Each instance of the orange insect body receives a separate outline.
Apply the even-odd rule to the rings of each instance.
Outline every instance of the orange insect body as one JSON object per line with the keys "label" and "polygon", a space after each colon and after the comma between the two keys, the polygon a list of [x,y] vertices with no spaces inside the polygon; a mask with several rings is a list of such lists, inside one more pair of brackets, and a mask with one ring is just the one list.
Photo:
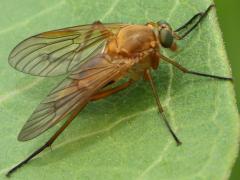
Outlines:
{"label": "orange insect body", "polygon": [[[172,136],[179,146],[181,142],[171,128],[164,114],[153,79],[151,75],[151,69],[157,69],[160,59],[166,61],[185,73],[223,80],[232,80],[232,78],[212,75],[188,70],[176,62],[166,57],[160,53],[160,47],[168,48],[173,51],[177,49],[176,40],[182,39],[190,33],[203,19],[215,5],[211,5],[205,12],[199,13],[194,16],[184,25],[174,31],[168,23],[164,21],[160,21],[156,23],[151,22],[144,25],[118,24],[103,24],[99,22],[89,25],[78,26],[46,32],[26,39],[13,49],[9,57],[9,62],[11,66],[20,71],[28,74],[47,77],[65,74],[67,77],[54,89],[49,94],[38,106],[27,121],[18,136],[18,140],[25,141],[35,138],[68,116],[66,121],[46,143],[17,165],[10,170],[7,174],[8,176],[26,163],[46,148],[50,146],[86,105],[91,101],[104,98],[128,87],[135,81],[143,77],[149,81],[161,116]],[[129,81],[114,87],[109,86],[127,75]]]}
{"label": "orange insect body", "polygon": [[105,53],[111,55],[109,56],[116,57],[128,58],[130,59],[125,59],[125,64],[127,60],[128,61],[134,61],[130,58],[137,58],[139,62],[134,65],[129,71],[131,79],[136,80],[143,76],[144,71],[152,67],[156,69],[159,63],[159,54],[158,56],[160,46],[158,34],[154,33],[159,30],[157,24],[146,25],[130,25],[123,28],[116,34],[118,35],[113,36],[107,44],[105,51]]}

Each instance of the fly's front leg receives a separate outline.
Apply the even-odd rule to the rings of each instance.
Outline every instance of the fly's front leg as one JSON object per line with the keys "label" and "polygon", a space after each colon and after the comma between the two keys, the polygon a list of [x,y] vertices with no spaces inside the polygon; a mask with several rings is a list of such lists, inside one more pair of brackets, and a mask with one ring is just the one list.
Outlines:
{"label": "fly's front leg", "polygon": [[207,16],[211,9],[215,7],[214,3],[213,5],[212,3],[207,9],[206,11],[198,13],[195,15],[186,23],[185,24],[174,31],[174,36],[175,34],[176,39],[180,40],[184,38],[185,37],[196,28],[198,24],[202,22],[203,19]]}
{"label": "fly's front leg", "polygon": [[130,86],[133,82],[134,81],[130,80],[116,87],[102,91],[99,92],[94,95],[90,98],[91,101],[95,101],[109,96],[122,90],[125,89]]}
{"label": "fly's front leg", "polygon": [[226,77],[213,75],[209,74],[203,73],[198,72],[189,70],[178,63],[174,61],[169,58],[166,57],[162,55],[161,54],[160,58],[165,61],[171,64],[184,73],[191,74],[193,75],[205,77],[212,78],[220,80],[228,80],[232,81],[233,80],[232,77]]}

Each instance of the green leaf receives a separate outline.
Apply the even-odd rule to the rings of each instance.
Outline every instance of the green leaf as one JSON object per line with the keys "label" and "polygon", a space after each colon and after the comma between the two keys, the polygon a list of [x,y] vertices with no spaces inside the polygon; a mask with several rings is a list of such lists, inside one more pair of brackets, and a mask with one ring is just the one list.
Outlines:
{"label": "green leaf", "polygon": [[[239,120],[232,83],[187,75],[183,74],[168,64],[162,63],[154,74],[161,100],[170,123],[183,143],[181,147],[177,147],[158,114],[153,96],[148,83],[140,81],[128,89],[103,100],[89,104],[53,145],[52,150],[48,149],[14,174],[12,179],[139,179],[227,179],[237,154],[239,137]],[[20,2],[3,0],[0,5],[1,28],[0,33],[0,124],[0,143],[1,147],[0,160],[0,179],[4,179],[6,171],[43,144],[60,125],[53,128],[40,137],[28,142],[18,142],[16,138],[22,126],[37,105],[62,78],[42,78],[30,76],[16,71],[9,66],[7,60],[11,49],[20,41],[32,35],[48,30],[81,24],[91,23],[97,20],[109,22],[145,23],[149,21],[167,20],[176,29],[195,14],[206,9],[212,2],[208,0],[151,0],[153,1],[115,0],[96,1],[92,0],[55,0],[49,1],[45,0],[37,1],[25,0]],[[163,50],[164,54],[174,59],[186,67],[198,71],[218,75],[231,76],[230,70],[215,12],[213,10],[200,26],[184,40],[179,42],[180,50],[174,54]]]}

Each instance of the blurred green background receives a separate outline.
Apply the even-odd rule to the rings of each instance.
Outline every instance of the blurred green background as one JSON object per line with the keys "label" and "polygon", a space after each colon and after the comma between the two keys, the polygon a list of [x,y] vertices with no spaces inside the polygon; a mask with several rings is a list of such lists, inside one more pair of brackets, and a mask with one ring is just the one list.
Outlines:
{"label": "blurred green background", "polygon": [[[239,71],[240,67],[240,63],[239,59],[240,55],[240,50],[239,46],[240,38],[239,32],[240,34],[240,18],[240,8],[239,10],[240,5],[240,1],[236,0],[230,0],[226,1],[222,0],[215,0],[215,1],[217,8],[217,12],[220,24],[223,34],[225,45],[227,51],[228,57],[230,61],[233,73],[235,87],[238,104],[238,108],[240,111],[240,75]],[[238,157],[238,159],[234,166],[230,180],[239,180],[240,178],[240,157]]]}

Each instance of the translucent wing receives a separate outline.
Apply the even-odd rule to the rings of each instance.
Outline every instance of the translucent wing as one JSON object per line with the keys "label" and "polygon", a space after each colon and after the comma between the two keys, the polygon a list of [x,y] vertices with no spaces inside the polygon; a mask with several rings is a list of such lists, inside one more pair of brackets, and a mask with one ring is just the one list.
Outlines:
{"label": "translucent wing", "polygon": [[83,62],[97,54],[102,51],[105,45],[106,40],[113,34],[119,31],[122,27],[126,26],[126,24],[104,24],[104,25],[99,22],[91,25],[85,25],[56,30],[43,33],[37,35],[29,38],[25,40],[15,47],[10,54],[9,58],[9,62],[11,66],[20,71],[28,74],[40,76],[54,76],[64,74],[72,71],[80,66]]}
{"label": "translucent wing", "polygon": [[24,141],[29,140],[39,135],[57,123],[68,115],[72,111],[76,108],[80,106],[84,107],[88,102],[90,97],[94,94],[100,89],[110,82],[117,79],[126,73],[131,66],[132,66],[134,61],[130,59],[118,59],[114,60],[110,59],[107,55],[101,54],[91,59],[82,65],[80,69],[74,72],[70,75],[47,96],[45,100],[41,102],[25,124],[20,133],[18,137],[19,141]]}

